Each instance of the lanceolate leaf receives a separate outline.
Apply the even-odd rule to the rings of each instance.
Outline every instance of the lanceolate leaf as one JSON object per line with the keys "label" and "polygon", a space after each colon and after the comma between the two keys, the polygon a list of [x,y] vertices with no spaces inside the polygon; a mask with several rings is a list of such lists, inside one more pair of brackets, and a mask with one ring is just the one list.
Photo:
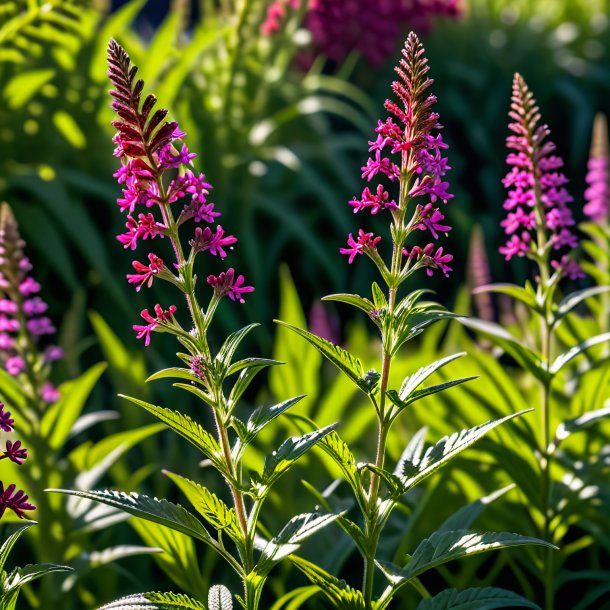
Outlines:
{"label": "lanceolate leaf", "polygon": [[281,321],[275,320],[278,323],[292,330],[304,338],[323,355],[343,372],[367,395],[370,393],[370,385],[364,377],[364,371],[361,361],[353,356],[343,349],[320,337],[287,323]]}
{"label": "lanceolate leaf", "polygon": [[513,358],[520,365],[531,373],[541,381],[546,382],[549,377],[549,373],[539,354],[524,345],[522,341],[514,337],[500,325],[487,321],[462,317],[458,317],[459,321],[465,326],[481,334],[503,350]]}
{"label": "lanceolate leaf", "polygon": [[404,461],[402,474],[403,482],[403,493],[410,489],[435,472],[489,432],[501,424],[528,411],[522,411],[497,420],[487,422],[478,426],[444,437],[433,446],[429,447],[417,462]]}
{"label": "lanceolate leaf", "polygon": [[[5,581],[5,588],[3,597],[20,588],[24,585],[48,574],[58,572],[71,572],[72,568],[65,566],[53,564],[34,564],[16,568],[9,573]],[[0,603],[0,607],[3,607]]]}
{"label": "lanceolate leaf", "polygon": [[557,304],[555,319],[556,323],[571,311],[578,305],[585,300],[591,297],[610,291],[610,286],[602,285],[576,291],[569,294]]}
{"label": "lanceolate leaf", "polygon": [[492,610],[498,608],[509,608],[524,607],[539,610],[539,606],[519,595],[503,589],[492,587],[466,589],[462,592],[455,589],[448,589],[429,599],[423,600],[418,604],[416,610]]}
{"label": "lanceolate leaf", "polygon": [[509,296],[524,303],[527,307],[539,313],[543,313],[537,302],[535,293],[517,285],[506,283],[498,283],[496,284],[491,284],[478,287],[473,290],[473,294],[477,294],[485,292],[492,292]]}
{"label": "lanceolate leaf", "polygon": [[227,375],[234,353],[241,342],[250,331],[260,324],[255,323],[247,326],[233,333],[228,337],[219,351],[215,359],[216,371],[215,370],[217,381],[220,383]]}
{"label": "lanceolate leaf", "polygon": [[604,333],[593,337],[573,347],[566,352],[557,357],[550,367],[550,371],[553,375],[559,372],[568,362],[588,349],[599,344],[610,342],[610,333]]}
{"label": "lanceolate leaf", "polygon": [[98,610],[206,610],[205,606],[201,603],[183,594],[152,592],[132,595],[122,598],[98,608]]}
{"label": "lanceolate leaf", "polygon": [[113,490],[93,491],[82,491],[59,489],[50,489],[46,491],[58,492],[99,502],[128,513],[134,516],[163,525],[212,545],[216,544],[208,532],[197,518],[181,506],[162,499],[153,498],[133,492],[129,494]]}
{"label": "lanceolate leaf", "polygon": [[265,458],[263,477],[264,483],[269,485],[291,466],[294,462],[335,428],[338,424],[332,424],[323,428],[311,432],[299,437],[292,437],[283,442],[277,450]]}
{"label": "lanceolate leaf", "polygon": [[228,400],[230,410],[231,410],[243,394],[258,373],[268,367],[279,363],[278,361],[261,359],[250,359],[253,360],[257,360],[257,363],[252,362],[242,369],[241,373],[231,390]]}
{"label": "lanceolate leaf", "polygon": [[346,303],[354,306],[363,311],[369,316],[375,309],[375,305],[371,301],[356,294],[334,294],[323,297],[322,300],[329,301],[336,301]]}
{"label": "lanceolate leaf", "polygon": [[424,426],[414,434],[398,461],[394,473],[396,475],[409,476],[416,471],[417,465],[421,463],[421,458],[425,445],[425,438],[429,427]]}
{"label": "lanceolate leaf", "polygon": [[272,406],[263,406],[259,407],[253,412],[248,420],[246,428],[248,434],[252,436],[252,438],[271,421],[289,409],[305,397],[305,395],[301,395]]}
{"label": "lanceolate leaf", "polygon": [[557,429],[555,437],[555,443],[558,444],[573,433],[583,430],[606,418],[610,417],[610,406],[593,411],[587,412],[580,416],[560,423]]}
{"label": "lanceolate leaf", "polygon": [[4,569],[5,563],[9,555],[11,550],[17,541],[26,530],[37,523],[33,521],[29,521],[21,525],[9,536],[5,540],[0,548],[0,575]]}
{"label": "lanceolate leaf", "polygon": [[187,497],[193,506],[201,515],[205,519],[217,530],[225,532],[235,541],[241,541],[242,535],[234,509],[229,507],[211,491],[195,482],[179,475],[168,471],[163,472],[175,483]]}
{"label": "lanceolate leaf", "polygon": [[180,367],[170,367],[154,373],[147,378],[146,382],[154,381],[159,379],[174,378],[184,379],[201,385],[202,380],[189,369]]}
{"label": "lanceolate leaf", "polygon": [[362,593],[358,590],[353,589],[344,582],[346,581],[341,581],[321,568],[306,560],[293,555],[290,559],[294,565],[302,571],[313,584],[317,585],[333,604],[337,608],[344,610],[365,610],[365,605]]}
{"label": "lanceolate leaf", "polygon": [[359,490],[359,475],[355,458],[348,446],[339,436],[334,430],[324,438],[319,446],[337,463],[344,476],[354,491]]}
{"label": "lanceolate leaf", "polygon": [[169,427],[192,444],[202,452],[221,472],[225,472],[225,467],[221,457],[221,450],[216,439],[199,424],[191,419],[190,417],[177,411],[173,411],[167,408],[159,407],[138,399],[126,396],[119,395],[148,411],[154,415]]}

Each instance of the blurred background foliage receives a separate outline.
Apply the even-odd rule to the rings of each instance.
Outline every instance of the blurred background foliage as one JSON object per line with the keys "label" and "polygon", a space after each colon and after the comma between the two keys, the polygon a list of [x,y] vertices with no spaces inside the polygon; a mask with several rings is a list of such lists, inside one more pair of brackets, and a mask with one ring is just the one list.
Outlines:
{"label": "blurred background foliage", "polygon": [[[115,202],[120,190],[112,176],[115,169],[105,56],[108,39],[113,36],[127,49],[146,83],[187,133],[188,148],[201,154],[195,164],[215,187],[212,197],[224,216],[222,225],[241,239],[228,261],[257,288],[247,305],[222,308],[222,332],[247,321],[260,321],[256,350],[288,363],[271,374],[268,389],[255,388],[252,404],[291,394],[308,393],[297,413],[314,417],[320,426],[343,418],[341,436],[370,456],[373,441],[364,434],[370,424],[357,396],[297,338],[272,326],[273,316],[303,326],[308,322],[371,361],[379,351],[364,327],[330,305],[314,305],[321,295],[336,291],[368,293],[373,271],[358,261],[350,268],[337,250],[359,225],[346,202],[359,192],[360,169],[389,88],[402,38],[394,40],[395,53],[374,65],[353,50],[337,63],[316,50],[307,27],[307,2],[286,4],[278,32],[264,31],[270,1],[219,1],[6,0],[0,3],[0,199],[11,202],[55,320],[62,321],[60,341],[67,354],[63,378],[75,377],[102,358],[110,365],[86,410],[112,407],[121,411],[121,422],[108,422],[106,432],[150,424],[151,420],[114,398],[119,391],[169,406],[175,397],[169,385],[143,386],[146,373],[175,362],[162,336],[144,356],[130,330],[141,309],[165,298],[162,285],[137,295],[124,280],[132,259],[113,239],[122,229]],[[448,212],[454,228],[446,245],[455,257],[451,279],[433,278],[440,302],[463,313],[472,310],[468,287],[479,282],[468,252],[487,253],[490,280],[523,280],[526,265],[506,265],[496,250],[501,234],[506,125],[512,75],[519,70],[530,84],[565,162],[579,220],[593,117],[599,110],[610,115],[610,0],[460,0],[458,16],[434,18],[423,33],[452,169],[450,176],[455,197]],[[433,437],[532,405],[533,389],[508,373],[483,345],[450,374],[483,374],[485,379],[429,402],[393,432],[389,447],[397,459],[407,437],[424,422]],[[404,545],[432,530],[455,508],[511,482],[488,452],[486,469],[469,469],[466,459],[445,478],[433,477],[422,497],[411,498],[409,527],[395,533]],[[167,549],[122,582],[106,598],[159,585],[154,559],[169,572],[183,561],[199,567],[191,583],[177,583],[197,595],[210,581],[213,564],[180,539],[167,540],[134,522],[134,530],[107,530],[100,548],[118,539]],[[162,477],[145,477],[167,465],[187,475],[198,467],[194,456],[163,432],[132,453],[126,465],[113,467],[116,482],[148,462],[147,472],[138,477],[143,488],[167,497],[170,492]],[[441,575],[454,586],[464,586],[494,570],[508,579],[504,586],[527,589],[514,556],[503,555],[494,566],[475,560],[462,570]],[[423,362],[463,348],[472,353],[472,341],[460,327],[442,324],[420,346]],[[279,522],[304,509],[305,489],[297,476],[286,479],[273,499]],[[330,529],[314,542],[334,568],[357,561],[347,539]],[[488,529],[507,529],[507,518],[521,532],[523,494],[514,489],[505,508],[489,507]],[[283,565],[270,585],[276,600],[303,581]],[[320,455],[323,468],[311,469],[311,456],[301,466],[313,485],[326,486],[337,474]],[[591,566],[605,565],[610,544],[604,537],[601,545],[584,550]],[[582,391],[566,409],[587,409],[591,389]],[[285,434],[285,429],[251,454],[253,464]],[[497,433],[518,454],[519,442],[508,430]],[[403,375],[419,366],[419,358],[405,358]],[[604,429],[599,427],[587,450],[601,446]],[[597,521],[580,525],[600,540]],[[491,316],[499,317],[499,303],[493,303]]]}

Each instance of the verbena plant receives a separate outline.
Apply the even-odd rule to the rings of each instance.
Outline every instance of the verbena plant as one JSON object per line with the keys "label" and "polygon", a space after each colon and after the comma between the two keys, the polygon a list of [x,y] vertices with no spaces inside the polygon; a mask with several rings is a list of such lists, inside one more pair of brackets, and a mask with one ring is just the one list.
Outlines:
{"label": "verbena plant", "polygon": [[[563,449],[570,436],[609,416],[610,408],[604,407],[582,412],[564,408],[573,400],[571,396],[586,380],[587,371],[573,368],[570,364],[574,358],[592,349],[593,360],[598,364],[602,355],[593,348],[610,341],[610,333],[605,332],[565,345],[566,334],[560,339],[560,325],[586,299],[609,292],[609,285],[600,285],[560,295],[560,283],[564,278],[577,279],[585,276],[573,255],[579,241],[573,230],[574,222],[569,204],[572,200],[565,187],[567,180],[560,169],[564,162],[554,153],[555,145],[547,139],[550,132],[547,126],[540,123],[540,114],[534,96],[518,73],[514,78],[509,127],[513,134],[508,137],[507,146],[511,149],[506,162],[512,167],[502,183],[510,190],[504,206],[508,214],[502,225],[509,236],[507,244],[499,249],[507,261],[515,256],[526,257],[534,262],[537,270],[533,282],[527,281],[524,287],[510,284],[494,284],[477,289],[508,295],[524,305],[525,324],[510,331],[491,322],[465,318],[462,323],[481,334],[511,357],[536,383],[540,391],[539,425],[519,428],[522,438],[535,452],[534,466],[523,454],[512,463],[509,453],[507,468],[521,488],[533,510],[532,517],[536,533],[555,544],[562,545],[568,536],[577,535],[568,525],[595,511],[589,499],[592,489],[586,482],[593,471],[603,467],[602,463],[591,464],[590,472],[582,465],[583,454]],[[560,585],[558,573],[570,555],[589,543],[581,530],[581,543],[565,544],[565,550],[556,554],[546,549],[529,563],[530,570],[543,582],[545,608],[554,608],[556,590]],[[519,328],[526,332],[519,336]]]}
{"label": "verbena plant", "polygon": [[[215,312],[224,299],[243,303],[245,295],[255,290],[232,268],[206,278],[212,293],[207,308],[200,307],[196,292],[196,264],[204,253],[224,259],[237,239],[214,222],[220,214],[208,199],[210,185],[190,168],[196,154],[189,152],[177,123],[166,121],[167,109],[154,109],[156,98],[151,94],[142,99],[143,81],[135,78],[137,69],[114,39],[108,46],[109,77],[113,85],[113,107],[120,118],[113,123],[117,130],[115,155],[123,160],[116,176],[125,189],[117,204],[127,215],[126,232],[116,238],[127,248],[135,250],[142,240],[167,238],[173,263],[167,266],[158,254],[150,252],[147,263],[133,261],[134,272],[127,280],[138,289],[163,280],[174,286],[185,300],[187,328],[180,323],[178,307],[155,305],[153,315],[146,308],[141,314],[145,323],[132,327],[147,346],[153,333],[171,333],[185,351],[177,354],[187,367],[172,367],[153,374],[148,380],[178,378],[176,386],[193,394],[212,411],[216,436],[187,414],[127,396],[130,401],[148,411],[196,447],[226,483],[231,498],[229,503],[197,482],[173,472],[164,471],[217,533],[213,536],[196,516],[178,504],[144,495],[109,490],[94,492],[62,490],[69,494],[105,504],[160,526],[180,532],[211,547],[228,565],[241,582],[242,594],[235,597],[246,610],[257,609],[264,584],[273,565],[298,548],[301,541],[336,518],[337,514],[304,513],[293,518],[271,539],[263,539],[260,513],[274,483],[291,468],[295,461],[334,429],[333,425],[288,439],[265,459],[262,472],[247,472],[243,465],[244,453],[262,429],[300,400],[300,395],[273,406],[263,406],[255,410],[245,422],[237,416],[238,402],[259,371],[279,363],[263,358],[234,359],[241,341],[257,325],[251,324],[229,336],[216,351],[208,337]],[[180,594],[151,592],[123,598],[104,608],[204,608],[205,601]],[[225,586],[210,588],[209,608],[232,608],[232,597]],[[188,251],[180,234],[189,230]]]}
{"label": "verbena plant", "polygon": [[[385,184],[364,189],[361,198],[349,202],[355,212],[387,213],[391,215],[391,260],[387,265],[377,247],[382,238],[360,229],[356,239],[350,233],[347,247],[340,250],[352,263],[357,256],[365,255],[373,261],[386,287],[385,291],[375,282],[372,287],[372,300],[355,294],[337,294],[324,298],[353,305],[367,314],[380,333],[382,349],[380,370],[364,371],[360,360],[340,347],[305,330],[283,323],[305,339],[348,377],[368,398],[375,413],[378,430],[374,462],[358,462],[347,445],[332,431],[320,445],[335,460],[354,495],[360,514],[358,519],[342,513],[336,520],[351,538],[362,556],[364,566],[361,588],[353,588],[313,563],[297,557],[290,558],[324,593],[336,608],[384,609],[408,585],[416,588],[423,597],[420,608],[452,607],[461,604],[471,607],[498,607],[505,604],[531,606],[530,602],[512,593],[492,588],[472,589],[461,592],[449,590],[432,597],[418,577],[424,572],[454,559],[503,547],[530,544],[551,545],[540,540],[510,533],[475,533],[469,530],[477,511],[469,507],[453,516],[411,553],[399,557],[396,564],[378,552],[383,529],[395,508],[406,505],[401,499],[412,489],[500,424],[515,417],[518,413],[453,434],[425,448],[425,428],[416,433],[391,469],[386,462],[388,432],[397,418],[419,400],[474,379],[468,377],[422,388],[422,384],[438,370],[465,354],[454,354],[423,367],[396,386],[391,374],[392,364],[399,357],[400,349],[433,322],[452,316],[437,304],[421,300],[427,290],[416,290],[400,298],[399,290],[405,281],[422,268],[430,275],[436,269],[447,275],[452,257],[432,242],[422,247],[408,242],[423,233],[433,239],[450,230],[439,207],[451,198],[444,176],[449,167],[442,152],[447,146],[440,135],[432,135],[440,127],[438,114],[431,109],[437,99],[428,91],[432,83],[423,47],[415,34],[411,33],[406,42],[392,88],[400,103],[386,101],[386,109],[394,116],[378,122],[376,139],[368,143],[374,155],[362,169],[362,177],[370,181],[379,174],[399,187],[394,200]],[[332,501],[312,489],[319,502],[329,510],[333,508]],[[398,154],[399,165],[383,154]]]}
{"label": "verbena plant", "polygon": [[[101,590],[85,577],[92,570],[106,565],[118,559],[152,550],[132,545],[117,545],[94,551],[89,534],[123,518],[117,511],[91,511],[91,503],[73,502],[67,504],[43,492],[50,485],[73,485],[81,489],[88,489],[102,479],[118,458],[135,445],[159,430],[161,425],[143,427],[133,431],[108,434],[97,443],[80,436],[100,423],[118,417],[115,411],[101,411],[85,414],[82,410],[106,365],[98,363],[78,378],[55,387],[50,380],[53,364],[64,357],[62,349],[49,341],[57,331],[47,314],[47,305],[41,296],[42,287],[32,274],[32,266],[24,251],[25,243],[21,238],[18,225],[8,204],[2,203],[0,211],[0,397],[12,405],[19,418],[19,435],[34,457],[17,470],[12,463],[7,469],[17,485],[26,487],[36,507],[36,518],[46,525],[31,531],[27,538],[36,559],[43,562],[60,561],[73,565],[74,572],[60,582],[56,578],[43,581],[40,591],[25,590],[27,600],[32,607],[43,607],[47,602],[70,608],[80,599],[89,604]],[[20,450],[18,441],[10,449]]]}

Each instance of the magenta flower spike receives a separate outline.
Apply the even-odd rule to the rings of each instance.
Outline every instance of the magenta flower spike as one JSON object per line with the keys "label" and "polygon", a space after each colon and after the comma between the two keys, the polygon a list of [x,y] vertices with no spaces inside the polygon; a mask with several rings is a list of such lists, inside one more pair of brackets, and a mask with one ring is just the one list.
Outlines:
{"label": "magenta flower spike", "polygon": [[608,224],[610,217],[610,149],[608,139],[608,125],[605,115],[599,113],[594,120],[593,135],[590,156],[588,162],[588,171],[586,176],[587,188],[584,195],[586,203],[583,209],[585,215],[593,222]]}
{"label": "magenta flower spike", "polygon": [[56,330],[51,320],[46,314],[49,305],[38,295],[42,287],[31,275],[32,266],[24,253],[25,242],[21,238],[16,220],[8,204],[3,203],[0,209],[0,365],[11,375],[18,378],[35,402],[49,403],[57,401],[58,393],[49,381],[50,363],[63,357],[63,351],[58,346],[48,345],[43,348],[41,344],[49,337],[55,334]]}
{"label": "magenta flower spike", "polygon": [[[116,145],[114,154],[121,159],[121,166],[114,175],[123,188],[122,196],[116,201],[120,211],[126,215],[126,231],[116,238],[127,249],[136,250],[143,241],[167,237],[173,249],[173,264],[165,264],[166,257],[153,252],[147,253],[148,263],[136,260],[132,263],[135,273],[127,274],[127,280],[138,292],[143,287],[150,288],[156,280],[168,281],[178,287],[185,295],[194,328],[202,329],[204,325],[201,309],[197,306],[194,294],[195,277],[193,267],[196,255],[206,252],[223,260],[238,240],[232,235],[228,235],[221,225],[214,225],[220,214],[208,198],[213,186],[206,181],[204,174],[193,172],[193,161],[199,156],[189,150],[184,140],[186,134],[176,123],[165,120],[168,111],[164,109],[153,110],[157,100],[151,93],[142,101],[143,81],[134,79],[138,68],[131,65],[130,56],[112,39],[108,48],[108,75],[114,87],[110,93],[113,98],[112,107],[120,118],[112,123],[118,132],[113,139]],[[152,332],[173,332],[177,334],[188,334],[173,317],[178,308],[174,305],[165,308],[157,303],[154,316],[145,309],[140,313],[146,324],[133,326],[136,336],[149,346]],[[215,299],[225,296],[244,304],[243,294],[254,291],[253,287],[244,285],[243,275],[233,279],[234,270],[230,269],[222,275],[223,290],[213,283]],[[186,255],[178,230],[189,221],[205,227],[196,226],[188,243],[191,249]]]}
{"label": "magenta flower spike", "polygon": [[[22,490],[16,490],[16,484],[11,484],[5,489],[4,484],[0,479],[0,519],[8,508],[11,510],[21,519],[26,517],[25,511],[35,510],[36,507],[28,501],[29,496]],[[22,465],[27,458],[27,449],[21,446],[21,441],[17,440],[15,441],[7,440],[5,444],[5,451],[0,451],[0,460],[6,458],[18,465]],[[14,421],[9,411],[5,410],[5,405],[0,401],[0,429],[4,432],[13,432]]]}
{"label": "magenta flower spike", "polygon": [[[384,104],[391,116],[377,122],[375,139],[369,142],[369,152],[373,153],[361,170],[363,179],[370,183],[377,180],[381,183],[366,186],[359,198],[354,197],[349,203],[355,213],[367,211],[374,215],[389,211],[393,222],[392,234],[395,250],[403,254],[406,261],[401,269],[387,270],[376,250],[382,238],[360,228],[357,237],[350,233],[346,247],[340,249],[340,253],[347,255],[350,265],[358,255],[367,254],[377,265],[383,274],[398,273],[401,282],[417,268],[424,267],[430,276],[436,268],[446,276],[451,270],[448,264],[453,257],[432,241],[451,230],[441,209],[454,196],[448,192],[449,185],[444,176],[450,167],[444,153],[448,147],[438,132],[442,127],[438,121],[439,115],[431,109],[437,98],[427,91],[434,81],[426,77],[429,70],[422,46],[415,34],[411,33],[406,41],[399,64],[396,69],[399,78],[391,84],[398,101],[388,100]],[[423,246],[414,245],[408,249],[402,246],[411,235],[425,239]],[[398,263],[393,260],[392,267],[398,267]],[[407,222],[408,211],[412,216]]]}
{"label": "magenta flower spike", "polygon": [[546,125],[540,123],[541,116],[533,95],[521,75],[515,73],[509,116],[512,120],[508,127],[514,134],[507,137],[507,146],[511,151],[505,160],[511,168],[503,180],[503,184],[509,191],[503,207],[509,213],[501,223],[508,237],[506,244],[498,249],[508,262],[514,256],[527,256],[537,261],[543,277],[549,266],[572,279],[578,279],[584,275],[578,264],[571,259],[571,252],[580,243],[573,230],[575,223],[569,205],[573,200],[565,187],[568,180],[561,170],[563,160],[553,153],[556,147],[548,138],[550,131]]}

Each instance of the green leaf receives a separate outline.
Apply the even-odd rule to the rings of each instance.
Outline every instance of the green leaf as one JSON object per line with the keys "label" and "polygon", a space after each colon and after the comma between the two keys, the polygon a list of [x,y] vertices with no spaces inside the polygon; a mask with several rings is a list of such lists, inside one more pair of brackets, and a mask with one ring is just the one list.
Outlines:
{"label": "green leaf", "polygon": [[509,420],[524,413],[531,411],[531,409],[508,415],[501,419],[490,421],[480,425],[454,433],[450,436],[445,436],[434,445],[429,447],[422,456],[414,461],[402,461],[403,494],[407,491],[435,472],[496,427]]}
{"label": "green leaf", "polygon": [[549,377],[549,373],[540,355],[535,352],[524,345],[522,341],[514,337],[500,325],[487,321],[471,318],[459,317],[458,320],[465,326],[481,334],[503,350],[509,355],[523,368],[527,370],[542,382],[546,382]]}
{"label": "green leaf", "polygon": [[229,376],[247,368],[253,367],[261,369],[268,366],[280,365],[285,364],[278,360],[253,357],[249,357],[233,363],[228,369],[227,376]]}
{"label": "green leaf", "polygon": [[0,575],[4,569],[5,564],[11,550],[17,541],[25,531],[37,523],[33,521],[29,521],[19,526],[10,536],[8,536],[5,540],[0,548]]}
{"label": "green leaf", "polygon": [[324,301],[334,301],[349,304],[363,311],[369,316],[376,308],[374,304],[371,301],[356,294],[348,294],[340,293],[326,296],[321,299]]}
{"label": "green leaf", "polygon": [[361,361],[350,354],[346,351],[328,341],[309,332],[282,321],[278,320],[273,320],[277,323],[290,329],[305,339],[325,357],[342,371],[366,394],[370,394],[370,385],[364,377],[364,371]]}
{"label": "green leaf", "polygon": [[17,109],[23,106],[47,83],[56,75],[54,69],[45,69],[31,70],[17,74],[10,79],[4,88],[3,95],[9,107],[13,109]]}
{"label": "green leaf", "polygon": [[506,532],[495,532],[477,533],[466,530],[436,532],[420,543],[404,568],[397,570],[390,564],[380,563],[380,567],[393,586],[393,593],[416,577],[433,568],[453,560],[489,551],[513,546],[534,545],[556,548],[551,544],[539,539]]}
{"label": "green leaf", "polygon": [[183,594],[154,592],[131,595],[122,598],[98,608],[98,610],[206,610],[205,606],[201,603]]}
{"label": "green leaf", "polygon": [[386,308],[388,304],[385,295],[377,283],[378,282],[373,282],[372,287],[372,293],[374,305],[376,309],[381,309]]}
{"label": "green leaf", "polygon": [[162,471],[178,486],[201,516],[213,526],[216,530],[225,532],[235,541],[241,541],[243,537],[236,515],[235,509],[229,507],[211,491],[195,482],[186,478],[166,470]]}
{"label": "green leaf", "polygon": [[[232,388],[228,400],[229,410],[230,412],[253,380],[256,375],[265,368],[278,364],[280,364],[278,361],[252,358],[248,364],[243,368],[237,380]],[[228,375],[231,371],[230,367]]]}
{"label": "green leaf", "polygon": [[577,356],[594,346],[606,342],[610,342],[610,331],[593,337],[584,341],[570,349],[556,358],[550,367],[550,371],[552,375],[556,374],[570,361]]}
{"label": "green leaf", "polygon": [[491,292],[510,296],[523,303],[529,308],[539,313],[544,313],[536,301],[535,293],[532,292],[518,285],[507,283],[498,283],[496,284],[491,284],[478,287],[472,291],[473,294],[477,294],[485,292]]}
{"label": "green leaf", "polygon": [[260,406],[253,412],[248,420],[246,427],[247,434],[252,437],[252,438],[271,421],[289,409],[305,397],[305,395],[300,395],[287,400],[272,406]]}
{"label": "green leaf", "polygon": [[403,451],[396,465],[394,472],[395,475],[411,476],[406,474],[407,473],[416,472],[417,465],[421,463],[421,459],[425,445],[425,438],[428,431],[428,427],[424,426],[415,433]]}
{"label": "green leaf", "polygon": [[225,468],[220,447],[216,439],[199,424],[186,415],[170,409],[156,406],[141,400],[133,398],[127,396],[119,395],[150,412],[169,427],[192,444],[198,449],[223,473]]}
{"label": "green leaf", "polygon": [[302,558],[293,555],[290,559],[293,564],[307,576],[311,582],[319,587],[336,608],[343,610],[365,610],[365,603],[361,592],[348,586],[346,582],[338,579],[314,564]]}
{"label": "green leaf", "polygon": [[336,428],[337,424],[332,424],[321,429],[315,430],[300,437],[292,437],[284,441],[277,450],[265,457],[263,475],[263,479],[266,484],[270,485],[283,473],[290,468],[293,463],[323,438]]}
{"label": "green leaf", "polygon": [[102,503],[145,520],[154,522],[215,546],[215,542],[200,521],[193,515],[181,506],[162,499],[161,500],[133,492],[129,494],[113,490],[91,491],[84,491],[60,489],[49,489],[45,491],[62,493]]}
{"label": "green leaf", "polygon": [[575,418],[563,422],[558,425],[555,437],[555,445],[557,445],[572,434],[578,432],[587,428],[606,418],[610,417],[610,406],[609,406],[596,410],[587,412]]}
{"label": "green leaf", "polygon": [[0,601],[0,608],[6,608],[9,600],[13,602],[16,598],[19,590],[24,585],[44,576],[51,573],[64,572],[71,572],[72,568],[65,566],[53,564],[32,564],[12,570],[6,577],[4,583],[4,591]]}
{"label": "green leaf", "polygon": [[323,514],[313,513],[305,513],[293,517],[282,529],[263,549],[256,570],[261,576],[266,576],[274,565],[282,559],[293,553],[298,549],[301,542],[309,537],[319,530],[336,520],[340,514],[332,513]]}
{"label": "green leaf", "polygon": [[223,585],[214,585],[209,589],[208,600],[208,610],[232,610],[233,608],[232,596],[228,588]]}
{"label": "green leaf", "polygon": [[215,376],[218,383],[221,383],[227,375],[234,354],[240,343],[250,331],[260,325],[257,323],[252,323],[229,335],[220,349],[214,361],[215,365]]}
{"label": "green leaf", "polygon": [[429,599],[422,600],[415,610],[492,610],[496,608],[507,608],[524,607],[539,610],[539,606],[521,596],[506,590],[494,587],[485,587],[481,588],[472,588],[461,591],[454,589],[447,589]]}
{"label": "green leaf", "polygon": [[73,426],[78,419],[93,388],[106,368],[106,363],[100,363],[92,367],[78,378],[61,386],[61,398],[46,410],[41,421],[41,433],[49,439],[48,443],[51,448],[56,450],[60,448],[69,436]]}
{"label": "green leaf", "polygon": [[422,383],[435,372],[443,367],[447,364],[461,357],[466,355],[466,352],[460,352],[434,362],[421,368],[416,372],[411,375],[406,377],[402,383],[398,394],[401,401],[407,401]]}
{"label": "green leaf", "polygon": [[176,378],[183,379],[202,385],[202,380],[189,369],[181,367],[169,367],[154,373],[147,378],[146,381],[147,382],[168,378]]}
{"label": "green leaf", "polygon": [[579,304],[590,297],[610,291],[610,286],[604,286],[596,286],[576,291],[569,294],[565,297],[557,304],[555,322],[556,323],[571,311]]}
{"label": "green leaf", "polygon": [[356,465],[356,460],[348,446],[340,437],[335,430],[326,435],[319,446],[335,461],[341,470],[346,480],[350,485],[354,491],[358,490],[360,486],[359,480],[360,478],[358,469]]}

